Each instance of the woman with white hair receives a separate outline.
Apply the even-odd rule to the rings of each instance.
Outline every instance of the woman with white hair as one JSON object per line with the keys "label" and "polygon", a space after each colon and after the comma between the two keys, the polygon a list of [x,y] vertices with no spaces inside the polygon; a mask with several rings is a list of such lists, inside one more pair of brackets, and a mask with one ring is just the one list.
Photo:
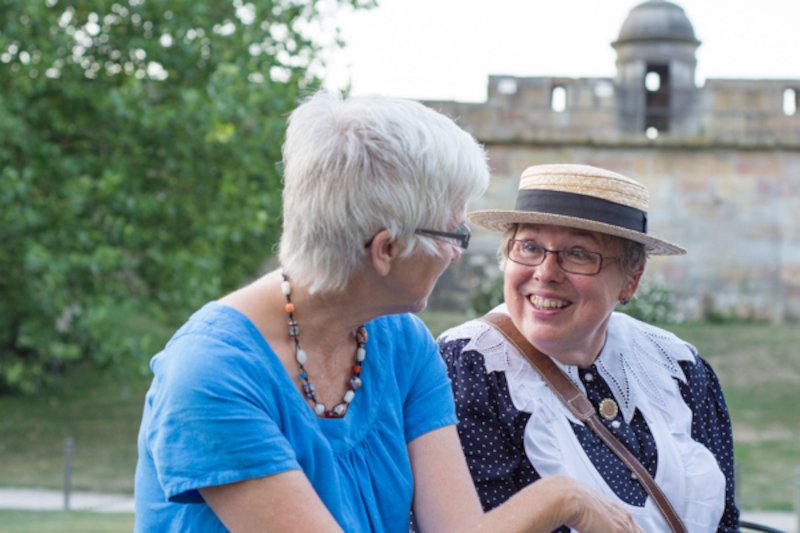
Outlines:
{"label": "woman with white hair", "polygon": [[645,531],[733,532],[739,529],[734,487],[732,430],[726,405],[717,377],[693,346],[669,332],[614,310],[634,297],[649,255],[682,255],[686,250],[648,233],[648,191],[641,183],[617,173],[586,165],[535,165],[522,172],[515,209],[492,209],[468,213],[469,221],[503,234],[500,251],[504,280],[504,303],[483,320],[473,320],[443,333],[438,341],[453,383],[459,420],[458,431],[485,510],[493,509],[526,487],[553,476],[565,475],[583,482],[628,509]]}
{"label": "woman with white hair", "polygon": [[433,338],[413,312],[422,311],[437,279],[468,245],[470,233],[464,222],[467,202],[483,192],[489,180],[485,155],[474,139],[445,117],[415,102],[381,97],[342,98],[319,92],[291,113],[284,149],[283,231],[279,253],[281,268],[197,311],[150,364],[155,377],[146,398],[139,439],[139,459],[136,475],[136,531],[407,531],[411,506],[422,531],[547,531],[564,522],[585,532],[639,531],[628,513],[569,478],[558,477],[526,490],[502,508],[484,516],[457,439],[452,391]]}

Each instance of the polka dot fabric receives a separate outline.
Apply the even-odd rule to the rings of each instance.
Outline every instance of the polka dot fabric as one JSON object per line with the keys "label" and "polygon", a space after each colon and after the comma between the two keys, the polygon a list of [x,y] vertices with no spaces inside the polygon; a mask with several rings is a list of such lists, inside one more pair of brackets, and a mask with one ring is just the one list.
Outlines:
{"label": "polka dot fabric", "polygon": [[[531,415],[517,410],[512,403],[504,371],[487,372],[482,354],[476,350],[464,350],[470,338],[444,337],[439,340],[440,351],[447,364],[453,388],[459,421],[458,430],[472,476],[484,508],[489,510],[502,503],[517,491],[541,477],[527,459],[523,445],[524,431]],[[726,479],[726,496],[725,509],[717,531],[726,533],[738,531],[738,510],[734,501],[733,462],[733,444],[729,416],[719,383],[713,370],[698,356],[696,361],[679,363],[688,382],[678,382],[681,396],[692,412],[692,438],[706,447],[715,457]],[[621,462],[587,427],[573,423],[572,427],[576,437],[597,471],[620,499],[630,505],[643,506],[647,497],[646,493]],[[658,453],[653,436],[642,413],[636,410],[629,424],[620,414],[604,423],[628,448],[655,477],[658,466]],[[597,409],[601,400],[613,396],[609,387],[595,367],[578,372],[588,397]],[[563,527],[556,532],[567,533],[570,529]]]}
{"label": "polka dot fabric", "polygon": [[688,384],[679,383],[680,392],[688,406],[697,405],[702,407],[695,410],[692,425],[692,438],[707,447],[715,457],[726,479],[726,502],[725,509],[718,532],[738,532],[739,513],[735,501],[734,454],[733,439],[729,414],[718,379],[712,368],[701,358],[698,364],[691,365],[683,362],[681,365],[688,379]]}
{"label": "polka dot fabric", "polygon": [[[644,506],[647,494],[639,482],[632,477],[624,464],[602,441],[588,426],[571,423],[572,427],[582,447],[587,453],[598,472],[621,500],[631,505]],[[600,417],[601,421],[614,436],[623,443],[648,471],[652,477],[656,477],[657,453],[655,441],[641,412],[637,409],[629,425],[619,413],[611,421]],[[578,373],[585,387],[587,397],[597,410],[602,399],[614,398],[608,386],[594,366]]]}

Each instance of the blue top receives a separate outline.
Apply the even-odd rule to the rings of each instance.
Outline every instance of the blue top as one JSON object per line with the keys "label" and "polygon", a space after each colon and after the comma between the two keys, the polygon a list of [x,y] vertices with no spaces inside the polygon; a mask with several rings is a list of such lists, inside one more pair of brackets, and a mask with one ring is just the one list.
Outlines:
{"label": "blue top", "polygon": [[301,468],[344,531],[407,532],[413,484],[406,444],[427,432],[456,422],[450,384],[435,343],[422,322],[411,314],[380,317],[366,325],[368,333],[367,354],[362,373],[363,384],[343,419],[323,419],[316,417],[280,361],[252,322],[236,309],[210,302],[189,319],[150,364],[155,377],[147,394],[138,441],[139,458],[135,475],[136,531],[227,531],[203,499],[197,489]]}

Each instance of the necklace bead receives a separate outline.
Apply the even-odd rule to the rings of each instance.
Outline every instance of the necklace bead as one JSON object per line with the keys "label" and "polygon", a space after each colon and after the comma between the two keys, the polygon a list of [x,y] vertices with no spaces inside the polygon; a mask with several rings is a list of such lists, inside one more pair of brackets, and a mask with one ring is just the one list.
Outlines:
{"label": "necklace bead", "polygon": [[354,363],[348,383],[348,389],[345,393],[342,401],[329,410],[323,403],[318,401],[316,397],[316,388],[311,382],[305,368],[308,358],[307,353],[300,347],[299,338],[300,328],[294,317],[295,307],[291,300],[291,287],[288,277],[285,272],[281,272],[283,278],[281,289],[287,301],[284,309],[288,316],[288,327],[289,337],[293,340],[295,349],[295,358],[299,368],[298,377],[300,378],[304,396],[312,404],[315,414],[320,417],[329,418],[340,418],[344,416],[349,406],[355,398],[356,391],[363,385],[360,375],[362,370],[362,364],[366,358],[366,345],[368,337],[367,332],[363,324],[356,329],[355,338],[357,344]]}

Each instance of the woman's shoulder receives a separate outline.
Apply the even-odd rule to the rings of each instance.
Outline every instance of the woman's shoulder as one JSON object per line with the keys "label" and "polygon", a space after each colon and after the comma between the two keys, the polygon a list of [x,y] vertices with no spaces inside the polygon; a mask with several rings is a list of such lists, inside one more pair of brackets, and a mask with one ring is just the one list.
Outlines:
{"label": "woman's shoulder", "polygon": [[[498,371],[502,372],[518,367],[523,358],[511,347],[503,333],[479,317],[477,317],[447,330],[438,337],[439,350],[442,356],[450,367],[469,367],[482,366],[487,373]],[[507,307],[503,303],[489,312],[507,314]]]}
{"label": "woman's shoulder", "polygon": [[378,317],[369,322],[366,326],[369,333],[378,337],[381,341],[390,342],[396,345],[404,346],[408,346],[416,344],[433,342],[433,338],[429,330],[423,321],[416,315],[409,313],[402,313],[400,314],[386,315]]}
{"label": "woman's shoulder", "polygon": [[668,330],[640,320],[621,312],[614,312],[609,323],[609,341],[613,344],[621,344],[639,351],[654,352],[655,355],[662,354],[681,361],[697,361],[698,357],[697,349],[690,343]]}
{"label": "woman's shoulder", "polygon": [[366,324],[368,339],[367,351],[368,355],[368,364],[378,365],[385,371],[397,375],[412,375],[428,366],[433,358],[437,357],[437,350],[435,341],[429,330],[421,319],[415,315],[408,313],[380,316]]}
{"label": "woman's shoulder", "polygon": [[189,318],[175,333],[161,352],[155,355],[151,361],[151,369],[154,373],[163,375],[172,374],[176,377],[183,375],[185,379],[193,379],[205,375],[214,376],[225,375],[227,370],[241,369],[250,372],[258,369],[260,375],[269,366],[271,349],[252,322],[242,313],[231,307],[214,302],[209,302],[192,314]]}
{"label": "woman's shoulder", "polygon": [[193,313],[181,327],[177,330],[168,343],[167,346],[187,337],[194,338],[204,338],[208,340],[217,340],[237,344],[246,343],[259,335],[258,331],[254,324],[241,312],[232,307],[211,300]]}

